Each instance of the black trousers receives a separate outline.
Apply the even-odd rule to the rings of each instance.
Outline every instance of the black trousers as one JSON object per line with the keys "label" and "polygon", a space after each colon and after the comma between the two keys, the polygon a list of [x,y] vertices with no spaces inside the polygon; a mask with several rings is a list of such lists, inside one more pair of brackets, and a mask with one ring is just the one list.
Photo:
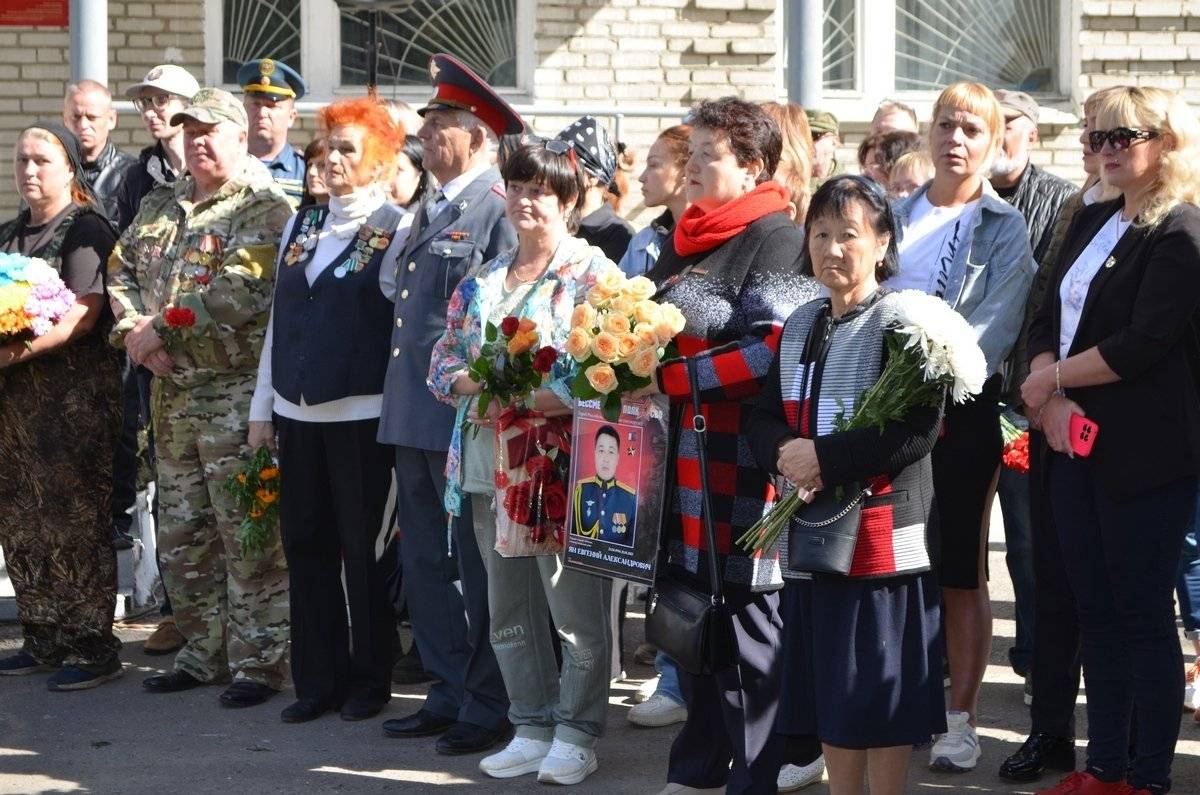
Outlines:
{"label": "black trousers", "polygon": [[679,669],[679,679],[688,710],[687,718],[669,753],[668,781],[700,789],[726,786],[726,793],[776,793],[777,775],[785,759],[788,739],[774,731],[782,671],[781,638],[782,623],[779,612],[779,593],[752,593],[743,589],[729,589],[725,595],[731,609],[739,656],[738,665],[718,675],[696,676]]}
{"label": "black trousers", "polygon": [[391,644],[395,619],[387,588],[391,557],[376,558],[376,543],[386,530],[385,523],[393,460],[391,447],[376,442],[378,419],[347,422],[313,423],[277,418],[281,472],[281,531],[289,572],[292,637],[291,666],[297,697],[339,704],[353,694],[386,700],[390,696]]}
{"label": "black trousers", "polygon": [[1081,675],[1079,618],[1074,596],[1068,580],[1059,538],[1052,519],[1045,483],[1045,463],[1048,452],[1044,435],[1035,430],[1030,430],[1030,510],[1034,580],[1034,639],[1031,671],[1032,679],[1031,733],[1070,738],[1075,737],[1075,710]]}

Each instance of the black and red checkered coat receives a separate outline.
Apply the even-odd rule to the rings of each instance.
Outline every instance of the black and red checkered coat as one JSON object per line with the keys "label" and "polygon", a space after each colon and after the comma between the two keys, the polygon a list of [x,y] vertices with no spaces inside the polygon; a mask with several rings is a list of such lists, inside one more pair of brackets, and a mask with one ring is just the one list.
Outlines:
{"label": "black and red checkered coat", "polygon": [[[745,434],[754,398],[768,375],[784,321],[798,305],[816,296],[816,283],[798,273],[804,235],[784,213],[771,213],[751,223],[743,232],[708,252],[679,257],[670,238],[649,276],[661,286],[656,300],[673,302],[686,317],[686,328],[676,339],[681,356],[694,358],[697,364],[702,407],[707,426],[710,489],[720,566],[725,583],[757,590],[772,590],[783,585],[776,558],[750,558],[732,543],[773,505],[774,491],[769,475],[755,464]],[[707,546],[700,518],[701,483],[690,403],[691,397],[686,365],[678,359],[664,362],[658,371],[658,386],[678,409],[672,429],[677,448],[675,479],[664,520],[664,540],[671,565],[687,571],[696,585],[707,588]]]}

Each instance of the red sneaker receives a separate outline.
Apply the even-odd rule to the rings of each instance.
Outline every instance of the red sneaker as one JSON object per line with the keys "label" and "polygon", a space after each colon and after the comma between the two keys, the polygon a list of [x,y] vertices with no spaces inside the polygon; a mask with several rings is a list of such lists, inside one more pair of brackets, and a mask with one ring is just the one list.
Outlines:
{"label": "red sneaker", "polygon": [[1145,790],[1135,791],[1126,781],[1110,782],[1103,782],[1087,772],[1077,771],[1064,778],[1054,787],[1037,791],[1037,795],[1137,795]]}

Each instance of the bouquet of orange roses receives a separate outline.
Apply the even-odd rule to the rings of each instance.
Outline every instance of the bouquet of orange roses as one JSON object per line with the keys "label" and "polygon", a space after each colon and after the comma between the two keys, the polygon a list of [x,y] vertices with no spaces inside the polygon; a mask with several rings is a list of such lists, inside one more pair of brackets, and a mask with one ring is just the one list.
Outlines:
{"label": "bouquet of orange roses", "polygon": [[575,308],[565,349],[580,365],[580,371],[571,384],[571,393],[579,400],[599,399],[603,416],[611,422],[620,417],[622,396],[649,385],[660,362],[667,354],[666,348],[684,328],[685,320],[679,309],[669,302],[659,303],[651,300],[657,289],[651,280],[643,276],[628,278],[619,270],[611,269],[603,272],[589,291],[585,301]]}
{"label": "bouquet of orange roses", "polygon": [[504,407],[522,401],[542,384],[558,359],[558,352],[549,345],[533,350],[540,340],[535,321],[508,315],[497,325],[491,322],[485,324],[483,333],[484,337],[479,355],[468,364],[467,375],[481,386],[477,409],[480,416],[486,413],[493,400],[498,400]]}
{"label": "bouquet of orange roses", "polygon": [[260,446],[241,470],[229,476],[224,487],[237,503],[244,516],[235,537],[249,557],[261,557],[266,551],[278,526],[279,514],[280,471],[277,463],[266,446]]}

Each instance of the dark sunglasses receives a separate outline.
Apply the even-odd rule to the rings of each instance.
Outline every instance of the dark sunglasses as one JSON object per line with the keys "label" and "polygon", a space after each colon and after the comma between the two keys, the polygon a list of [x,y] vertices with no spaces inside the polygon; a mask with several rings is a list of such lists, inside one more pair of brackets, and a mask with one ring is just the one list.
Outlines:
{"label": "dark sunglasses", "polygon": [[1130,148],[1136,140],[1148,140],[1159,137],[1161,133],[1156,130],[1142,130],[1120,127],[1110,130],[1095,130],[1088,133],[1088,141],[1090,150],[1094,153],[1100,153],[1106,140],[1114,151],[1124,151]]}
{"label": "dark sunglasses", "polygon": [[556,138],[542,141],[543,148],[555,155],[567,157],[573,168],[577,165],[574,147],[569,142]]}

